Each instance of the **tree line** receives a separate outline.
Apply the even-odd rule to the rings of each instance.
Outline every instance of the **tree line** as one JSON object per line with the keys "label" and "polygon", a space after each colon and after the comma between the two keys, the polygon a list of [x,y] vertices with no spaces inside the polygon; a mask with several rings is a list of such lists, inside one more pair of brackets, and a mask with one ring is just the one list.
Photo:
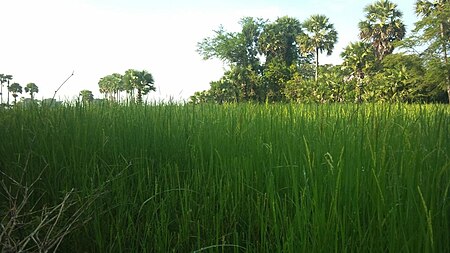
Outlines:
{"label": "tree line", "polygon": [[[100,93],[104,94],[104,99],[116,102],[120,102],[124,99],[130,103],[143,103],[143,95],[147,94],[151,91],[155,91],[153,75],[145,70],[128,69],[124,74],[114,73],[101,78],[98,83]],[[5,74],[0,74],[0,100],[2,105],[10,106],[10,92],[14,99],[13,105],[17,104],[17,97],[25,91],[25,92],[30,94],[30,100],[33,102],[41,102],[34,99],[34,95],[39,92],[38,86],[34,83],[29,83],[23,88],[18,82],[11,83],[13,76]],[[79,101],[84,104],[93,102],[95,99],[92,91],[85,89],[79,92]],[[7,100],[4,104],[3,93],[4,84],[6,84],[7,96]],[[45,99],[51,101],[54,99]],[[126,96],[122,96],[124,92]]]}
{"label": "tree line", "polygon": [[[39,88],[36,84],[32,82],[27,84],[23,88],[19,83],[15,82],[12,82],[13,78],[13,76],[8,74],[0,74],[0,104],[9,106],[10,104],[10,95],[12,95],[14,99],[13,103],[16,104],[17,102],[17,97],[24,91],[30,95],[30,99],[34,101],[34,95],[39,92]],[[6,89],[7,93],[6,98],[6,104],[4,101],[4,92],[3,94],[4,88],[4,84],[6,84]]]}
{"label": "tree line", "polygon": [[[143,103],[143,96],[147,94],[151,91],[156,91],[156,87],[154,85],[154,80],[153,75],[146,70],[127,69],[124,74],[115,73],[104,76],[98,82],[99,91],[104,95],[104,99],[114,102],[121,103],[125,98],[125,102],[130,103]],[[80,93],[81,102],[88,103],[94,101],[94,97],[92,91],[88,90],[82,90]]]}
{"label": "tree line", "polygon": [[212,102],[217,103],[250,101],[263,102],[291,101],[306,102],[372,102],[376,101],[403,102],[448,102],[450,98],[450,66],[448,62],[448,56],[450,32],[450,1],[446,0],[433,1],[419,0],[414,5],[416,13],[420,19],[415,25],[410,36],[406,37],[406,29],[402,19],[402,13],[396,4],[388,0],[379,0],[364,8],[365,18],[358,23],[360,41],[353,42],[346,46],[340,55],[343,61],[341,65],[319,65],[319,56],[324,53],[331,54],[337,41],[338,33],[326,15],[313,15],[302,22],[292,17],[281,17],[272,22],[260,18],[246,17],[240,20],[241,32],[229,32],[222,26],[211,36],[198,43],[197,51],[206,60],[214,58],[221,60],[229,67],[220,80],[211,82],[208,90],[197,92],[189,98],[192,103]]}
{"label": "tree line", "polygon": [[[29,104],[27,103],[38,104],[61,104],[61,101],[57,101],[53,98],[48,98],[41,100],[35,100],[35,94],[39,92],[39,88],[36,84],[32,82],[23,87],[17,82],[12,82],[14,76],[7,74],[0,74],[0,105],[3,107],[8,107],[14,105],[19,105],[20,103]],[[94,101],[94,97],[92,91],[88,90],[82,90],[79,94],[80,101],[84,103],[89,103]],[[23,93],[24,91],[30,95],[30,98],[22,98],[19,104],[17,100],[19,94]],[[7,92],[6,97],[6,103],[4,100],[4,96],[3,92],[4,84],[6,84],[6,90]],[[14,99],[11,105],[10,98],[11,94]]]}
{"label": "tree line", "polygon": [[125,92],[125,97],[128,102],[132,102],[143,103],[143,95],[147,95],[150,91],[154,91],[157,89],[154,85],[154,79],[152,74],[145,70],[127,69],[123,75],[118,73],[114,73],[101,78],[98,83],[100,92],[107,98],[113,101],[119,102],[122,97],[122,93]]}
{"label": "tree line", "polygon": [[[103,99],[113,102],[119,103],[124,101],[128,103],[136,103],[141,104],[143,101],[143,96],[148,94],[151,91],[156,91],[156,87],[153,85],[155,81],[152,74],[146,70],[127,69],[124,74],[115,73],[104,76],[98,82],[99,91],[103,94],[104,98]],[[81,102],[86,103],[90,103],[94,101],[94,96],[91,90],[82,90],[80,93]]]}

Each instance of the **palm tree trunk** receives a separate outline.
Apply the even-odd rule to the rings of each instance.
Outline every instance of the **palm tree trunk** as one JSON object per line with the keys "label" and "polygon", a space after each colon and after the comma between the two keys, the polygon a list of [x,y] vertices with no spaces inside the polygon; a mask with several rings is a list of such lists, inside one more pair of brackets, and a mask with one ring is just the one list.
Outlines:
{"label": "palm tree trunk", "polygon": [[8,89],[7,96],[7,103],[8,107],[10,103],[9,96],[10,98],[10,91],[9,90],[10,84],[8,79],[7,86],[7,91]]}
{"label": "palm tree trunk", "polygon": [[362,103],[362,97],[364,90],[364,83],[363,85],[364,74],[361,70],[358,74],[358,96],[357,101],[358,103]]}
{"label": "palm tree trunk", "polygon": [[140,104],[142,103],[142,93],[141,89],[138,89],[137,99],[137,103]]}
{"label": "palm tree trunk", "polygon": [[447,82],[447,93],[449,102],[450,104],[450,71],[448,67],[448,59],[447,48],[448,38],[445,37],[446,33],[444,25],[443,21],[442,23],[441,21],[440,26],[441,34],[442,44],[444,56],[444,60],[447,71],[447,78],[446,76]]}
{"label": "palm tree trunk", "polygon": [[319,61],[319,49],[317,46],[315,52],[316,56],[315,54],[316,58],[316,63],[315,61],[316,65],[315,74],[315,80],[317,84],[318,79],[318,75]]}

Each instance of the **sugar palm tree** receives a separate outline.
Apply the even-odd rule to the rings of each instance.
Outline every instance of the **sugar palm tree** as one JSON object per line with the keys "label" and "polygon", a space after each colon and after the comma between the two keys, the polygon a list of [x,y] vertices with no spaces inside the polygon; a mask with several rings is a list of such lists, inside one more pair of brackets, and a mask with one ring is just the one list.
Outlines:
{"label": "sugar palm tree", "polygon": [[106,76],[101,78],[100,79],[98,82],[99,89],[100,93],[104,94],[104,98],[107,98],[110,90],[110,88],[108,84]]}
{"label": "sugar palm tree", "polygon": [[123,80],[124,90],[127,94],[127,101],[135,101],[134,98],[135,83],[137,82],[137,70],[131,69],[127,69],[129,70],[126,70],[124,75],[123,76]]}
{"label": "sugar palm tree", "polygon": [[145,70],[142,70],[137,73],[138,78],[138,82],[136,88],[138,92],[137,97],[137,99],[138,103],[142,103],[142,95],[146,95],[147,94],[151,91],[155,91],[156,89],[154,85],[153,87],[154,81],[152,74]]}
{"label": "sugar palm tree", "polygon": [[11,84],[8,88],[9,92],[11,92],[13,97],[14,97],[14,104],[16,104],[16,100],[18,96],[18,93],[22,94],[22,86],[18,83],[15,83]]}
{"label": "sugar palm tree", "polygon": [[39,90],[38,86],[34,83],[28,83],[24,89],[25,89],[25,92],[30,94],[31,101],[32,100],[34,100],[34,94],[39,92]]}
{"label": "sugar palm tree", "polygon": [[370,65],[374,60],[375,55],[374,54],[373,49],[370,44],[362,42],[357,42],[355,43],[350,43],[344,50],[341,54],[341,56],[344,60],[342,65],[343,69],[348,70],[351,76],[349,77],[356,79],[358,86],[358,93],[357,102],[362,102],[362,95],[364,91],[363,79],[365,78],[366,73],[369,69]]}
{"label": "sugar palm tree", "polygon": [[401,19],[403,14],[397,9],[397,5],[387,0],[380,0],[372,5],[365,6],[364,10],[366,13],[366,20],[359,22],[360,38],[366,42],[370,42],[373,46],[378,60],[382,60],[387,55],[392,53],[394,49],[394,42],[402,40],[405,36],[406,32],[405,26]]}
{"label": "sugar palm tree", "polygon": [[153,87],[154,81],[152,74],[145,70],[140,71],[132,69],[128,69],[130,70],[127,70],[124,76],[124,84],[125,88],[127,91],[132,93],[133,90],[137,90],[137,95],[136,100],[138,103],[142,103],[142,95],[146,95],[148,92],[157,90],[156,89],[154,85]]}
{"label": "sugar palm tree", "polygon": [[87,104],[91,103],[94,99],[94,95],[93,95],[92,91],[88,90],[81,90],[79,94],[79,95],[81,98],[81,100],[83,104]]}
{"label": "sugar palm tree", "polygon": [[299,35],[297,39],[300,46],[303,51],[308,52],[314,53],[315,57],[315,80],[317,81],[318,77],[319,65],[319,53],[326,51],[327,55],[331,55],[334,48],[334,46],[337,41],[337,36],[338,34],[334,27],[334,25],[329,23],[329,19],[323,15],[313,15],[303,23],[304,34]]}

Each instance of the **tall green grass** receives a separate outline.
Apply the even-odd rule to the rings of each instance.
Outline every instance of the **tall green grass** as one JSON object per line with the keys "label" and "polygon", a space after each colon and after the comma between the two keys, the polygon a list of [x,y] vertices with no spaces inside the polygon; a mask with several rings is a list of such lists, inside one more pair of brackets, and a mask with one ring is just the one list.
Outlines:
{"label": "tall green grass", "polygon": [[2,171],[13,177],[19,177],[26,168],[26,180],[33,180],[44,170],[37,189],[45,193],[43,201],[54,203],[63,192],[74,188],[86,196],[100,189],[104,194],[94,202],[89,223],[71,234],[63,243],[61,250],[65,252],[450,252],[450,107],[443,105],[271,105],[232,104],[224,105],[72,106],[48,108],[16,108],[0,111],[0,164]]}

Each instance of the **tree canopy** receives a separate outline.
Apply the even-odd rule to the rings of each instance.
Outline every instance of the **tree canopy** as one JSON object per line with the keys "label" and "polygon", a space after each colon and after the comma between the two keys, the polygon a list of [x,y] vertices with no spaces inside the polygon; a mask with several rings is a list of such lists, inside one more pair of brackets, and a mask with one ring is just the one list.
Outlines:
{"label": "tree canopy", "polygon": [[[238,21],[240,26],[239,31],[231,32],[221,25],[214,31],[212,36],[203,39],[197,43],[197,52],[204,60],[219,59],[224,63],[225,69],[221,78],[211,81],[207,90],[195,92],[190,98],[192,103],[271,102],[316,102],[320,103],[337,102],[434,102],[445,103],[450,102],[450,64],[448,58],[450,47],[450,0],[417,0],[410,6],[415,10],[418,20],[408,33],[405,25],[402,12],[394,0],[375,0],[362,9],[364,16],[358,23],[358,40],[348,43],[340,54],[341,63],[323,65],[323,58],[332,54],[339,39],[339,34],[333,22],[326,15],[318,13],[302,19],[289,16],[282,16],[272,20],[256,17],[244,17]],[[156,90],[153,75],[146,70],[129,69],[121,73],[111,73],[99,79],[98,88],[104,99],[117,102],[142,103],[145,95]],[[13,76],[8,74],[0,74],[0,103],[9,106],[11,93],[15,103],[22,92],[22,86],[13,80]],[[30,82],[23,88],[32,101],[39,88],[35,83]]]}
{"label": "tree canopy", "polygon": [[441,88],[447,90],[448,99],[450,102],[450,66],[448,58],[448,54],[450,50],[450,1],[446,0],[439,0],[431,2],[424,0],[420,0],[415,3],[416,14],[421,18],[416,24],[414,31],[416,33],[413,36],[415,44],[426,48],[421,55],[429,62],[430,72],[434,73],[436,80]]}
{"label": "tree canopy", "polygon": [[80,98],[81,98],[81,102],[86,105],[87,104],[92,103],[90,102],[94,101],[94,96],[92,92],[93,91],[88,90],[84,89],[86,90],[81,90],[79,94]]}
{"label": "tree canopy", "polygon": [[359,35],[361,39],[372,44],[375,50],[375,54],[378,60],[382,60],[387,55],[392,53],[394,49],[394,43],[402,40],[405,36],[406,32],[406,28],[401,18],[403,15],[401,11],[399,11],[396,4],[388,0],[380,0],[370,5],[369,5],[364,8],[366,19],[360,22],[359,23],[360,34]]}
{"label": "tree canopy", "polygon": [[315,66],[315,80],[318,81],[319,59],[319,53],[323,53],[325,51],[327,55],[331,55],[338,38],[338,34],[335,29],[333,24],[329,23],[329,19],[324,15],[313,15],[304,22],[303,25],[305,33],[298,37],[299,44],[301,45],[303,51],[309,53],[314,53],[315,61],[316,65]]}
{"label": "tree canopy", "polygon": [[130,103],[135,101],[139,103],[143,103],[143,95],[147,94],[151,91],[155,91],[156,87],[153,85],[154,83],[153,75],[146,70],[142,70],[128,69],[123,75],[118,73],[114,73],[103,77],[98,82],[100,92],[102,93],[111,100],[115,101],[119,101],[121,98],[121,92],[125,91],[128,95],[127,98]]}
{"label": "tree canopy", "polygon": [[14,104],[18,103],[17,102],[18,93],[19,94],[21,94],[23,90],[21,85],[20,84],[15,82],[16,83],[11,84],[8,88],[8,91],[11,92],[13,97],[14,97]]}
{"label": "tree canopy", "polygon": [[34,94],[39,92],[39,90],[38,86],[34,83],[28,83],[25,87],[25,92],[30,94],[31,101],[32,100],[34,99]]}
{"label": "tree canopy", "polygon": [[[443,0],[433,2],[421,0],[415,3],[416,13],[420,19],[416,24],[411,35],[406,37],[406,28],[397,4],[388,0],[379,0],[368,5],[362,10],[366,16],[358,24],[360,41],[354,41],[345,47],[341,54],[342,63],[338,65],[319,65],[319,56],[331,54],[338,39],[338,32],[325,14],[316,14],[306,18],[303,22],[296,18],[287,16],[271,21],[260,18],[246,17],[240,20],[241,30],[238,32],[228,32],[222,25],[209,37],[198,43],[197,51],[205,60],[216,58],[223,61],[228,68],[220,80],[211,82],[208,90],[196,92],[191,98],[192,103],[220,103],[249,101],[262,102],[290,101],[305,102],[374,102],[378,101],[423,102],[448,102],[450,98],[450,68],[448,62],[450,16],[449,1]],[[447,97],[442,96],[447,89]],[[413,48],[413,52],[404,51]]]}

